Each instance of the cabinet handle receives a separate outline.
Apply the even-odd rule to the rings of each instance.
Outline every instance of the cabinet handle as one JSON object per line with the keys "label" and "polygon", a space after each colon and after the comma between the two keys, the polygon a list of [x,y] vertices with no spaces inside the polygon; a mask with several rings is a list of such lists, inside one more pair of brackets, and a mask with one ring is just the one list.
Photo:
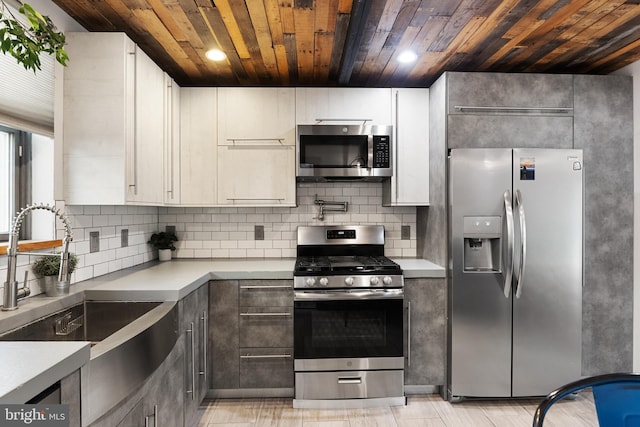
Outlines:
{"label": "cabinet handle", "polygon": [[256,317],[266,317],[285,316],[291,316],[291,313],[287,312],[275,312],[255,313],[243,312],[239,314],[241,315],[239,316]]}
{"label": "cabinet handle", "polygon": [[[225,139],[235,145],[237,141],[241,143],[246,142],[276,142],[283,146],[284,142],[284,138],[227,138]],[[266,144],[241,144],[244,146],[262,146]]]}
{"label": "cabinet handle", "polygon": [[171,79],[167,83],[167,95],[166,110],[165,141],[170,141],[167,145],[167,167],[168,173],[166,185],[168,189],[167,191],[173,198],[174,188],[173,151],[174,153],[173,128],[173,96]]}
{"label": "cabinet handle", "polygon": [[[133,135],[127,141],[127,146],[129,153],[127,153],[127,172],[128,188],[133,190],[133,195],[137,195],[137,170],[136,166],[137,160],[137,124],[135,118],[133,121]],[[133,81],[135,82],[138,72],[137,62],[134,58],[138,55],[135,47],[133,52],[128,53],[134,57],[133,62]],[[134,87],[133,94],[133,118],[136,115],[138,99]]]}
{"label": "cabinet handle", "polygon": [[203,333],[202,338],[202,344],[203,348],[202,352],[203,358],[200,372],[198,373],[206,378],[207,360],[208,333],[208,322],[207,311],[203,311],[201,319],[202,323],[202,329]]}
{"label": "cabinet handle", "polygon": [[362,378],[360,377],[339,377],[337,383],[340,384],[361,384],[362,382]]}
{"label": "cabinet handle", "polygon": [[226,198],[226,200],[231,201],[246,201],[244,200],[253,201],[276,201],[280,202],[285,200],[285,198]]}
{"label": "cabinet handle", "polygon": [[252,290],[255,289],[291,289],[293,285],[246,285],[244,286],[240,286],[240,289]]}
{"label": "cabinet handle", "polygon": [[194,334],[194,322],[190,322],[190,328],[185,331],[190,335],[191,358],[191,390],[186,390],[186,394],[191,394],[191,400],[195,400],[195,342],[193,332]]}
{"label": "cabinet handle", "polygon": [[154,418],[154,427],[158,427],[158,405],[154,405],[154,411],[153,415],[151,415],[145,416],[145,427],[150,427],[149,424],[149,418],[152,417]]}
{"label": "cabinet handle", "polygon": [[283,354],[263,355],[252,355],[246,354],[248,355],[240,355],[241,360],[242,359],[260,359],[279,358],[283,359],[292,357],[291,354]]}
{"label": "cabinet handle", "polygon": [[395,102],[396,106],[395,117],[396,121],[395,132],[393,156],[394,166],[393,177],[395,184],[395,200],[398,201],[399,197],[398,191],[399,189],[399,183],[398,164],[397,155],[398,151],[397,147],[399,142],[398,136],[399,132],[400,117],[399,110],[399,91],[396,91],[395,96]]}
{"label": "cabinet handle", "polygon": [[454,106],[454,110],[458,112],[493,114],[519,114],[534,115],[538,114],[543,115],[552,115],[559,114],[568,115],[573,112],[573,107],[507,107],[497,106],[493,107],[487,106]]}
{"label": "cabinet handle", "polygon": [[408,301],[407,310],[407,363],[407,367],[411,367],[411,303],[412,302]]}
{"label": "cabinet handle", "polygon": [[372,119],[366,118],[351,118],[353,119],[345,118],[315,118],[316,122],[319,123],[328,121],[337,122],[360,122],[364,123],[372,121]]}

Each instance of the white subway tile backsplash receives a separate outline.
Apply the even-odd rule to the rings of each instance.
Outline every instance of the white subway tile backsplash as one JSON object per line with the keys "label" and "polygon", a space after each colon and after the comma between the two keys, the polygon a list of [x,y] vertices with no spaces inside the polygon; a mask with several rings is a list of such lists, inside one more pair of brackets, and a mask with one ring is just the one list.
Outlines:
{"label": "white subway tile backsplash", "polygon": [[[194,207],[96,206],[65,206],[64,209],[71,221],[74,239],[70,246],[71,250],[78,255],[79,265],[72,277],[72,283],[88,279],[149,261],[157,257],[157,253],[147,242],[153,232],[164,230],[166,225],[175,225],[179,240],[173,256],[177,258],[262,258],[281,257],[294,258],[296,254],[296,230],[299,225],[384,224],[386,232],[385,255],[393,257],[415,257],[417,252],[416,233],[416,207],[382,207],[382,184],[370,183],[298,183],[296,208],[276,207],[216,207],[212,208]],[[316,197],[325,201],[348,202],[348,212],[325,212],[324,221],[318,220],[319,206],[314,203]],[[89,253],[89,231],[100,231],[100,252]],[[18,275],[30,268],[30,263],[37,258],[33,257],[20,257]],[[120,248],[120,231],[124,228],[129,230],[129,246]],[[254,240],[254,225],[263,225],[265,240]],[[401,225],[409,225],[411,229],[410,240],[401,240]],[[6,257],[0,257],[0,275],[6,274]],[[32,277],[29,281],[35,295],[40,293],[36,279]]]}
{"label": "white subway tile backsplash", "polygon": [[[236,256],[253,258],[272,257],[295,257],[296,245],[296,230],[299,225],[350,224],[384,224],[386,231],[386,253],[390,256],[416,256],[416,207],[382,207],[382,184],[370,183],[299,183],[297,189],[297,198],[298,206],[294,208],[270,207],[259,207],[175,208],[167,207],[159,208],[159,229],[163,229],[165,225],[175,225],[180,239],[180,249],[175,255],[180,258],[203,257],[227,258]],[[314,203],[316,197],[325,201],[348,202],[348,212],[325,212],[325,220],[318,220],[319,206]],[[254,225],[264,225],[265,240],[254,241]],[[401,241],[400,231],[402,225],[409,225],[411,229],[411,240]],[[203,249],[211,249],[210,255],[205,251],[188,251],[195,247],[182,241],[201,241]]]}

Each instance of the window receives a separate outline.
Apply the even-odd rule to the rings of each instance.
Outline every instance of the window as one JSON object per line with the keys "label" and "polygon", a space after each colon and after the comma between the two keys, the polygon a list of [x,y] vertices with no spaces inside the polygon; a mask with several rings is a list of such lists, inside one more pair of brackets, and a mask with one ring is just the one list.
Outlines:
{"label": "window", "polygon": [[[6,126],[0,125],[0,242],[8,241],[11,225],[17,211],[32,203],[40,203],[53,204],[53,164],[54,150],[52,138],[38,134],[20,130]],[[55,237],[55,222],[48,212],[38,210],[26,217],[20,230],[20,240],[49,240]]]}

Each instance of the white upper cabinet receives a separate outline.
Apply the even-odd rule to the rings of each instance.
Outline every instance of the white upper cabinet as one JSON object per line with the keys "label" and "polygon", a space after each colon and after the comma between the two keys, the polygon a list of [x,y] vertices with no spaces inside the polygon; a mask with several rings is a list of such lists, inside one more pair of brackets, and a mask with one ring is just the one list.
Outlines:
{"label": "white upper cabinet", "polygon": [[286,145],[295,145],[295,88],[239,88],[218,88],[218,145],[256,144],[262,142],[270,143],[277,142]]}
{"label": "white upper cabinet", "polygon": [[392,104],[391,89],[385,88],[296,88],[296,124],[315,124],[320,122],[330,124],[358,124],[366,121],[367,124],[388,125],[392,123]]}
{"label": "white upper cabinet", "polygon": [[70,33],[66,34],[67,44],[65,48],[72,59],[64,70],[63,109],[64,197],[67,204],[141,204],[156,205],[164,203],[164,188],[165,86],[164,73],[123,33]]}
{"label": "white upper cabinet", "polygon": [[220,146],[218,150],[218,200],[220,205],[253,206],[295,206],[296,201],[295,196],[296,185],[295,178],[295,147],[291,145],[271,144]]}
{"label": "white upper cabinet", "polygon": [[163,181],[165,166],[164,162],[165,132],[165,95],[166,89],[164,72],[138,47],[135,56],[136,60],[135,75],[135,138],[129,141],[127,152],[128,165],[127,167],[128,201],[143,204],[156,204],[164,202],[164,188]]}
{"label": "white upper cabinet", "polygon": [[388,206],[417,206],[429,204],[429,89],[393,89],[394,140],[393,146],[394,174],[391,179],[383,183],[383,205]]}
{"label": "white upper cabinet", "polygon": [[180,163],[181,167],[180,189],[181,193],[181,206],[192,206],[196,205],[211,206],[217,204],[217,127],[216,123],[217,99],[217,88],[181,88],[181,159]]}
{"label": "white upper cabinet", "polygon": [[295,206],[295,88],[218,88],[218,161],[217,166],[218,205],[249,206]]}

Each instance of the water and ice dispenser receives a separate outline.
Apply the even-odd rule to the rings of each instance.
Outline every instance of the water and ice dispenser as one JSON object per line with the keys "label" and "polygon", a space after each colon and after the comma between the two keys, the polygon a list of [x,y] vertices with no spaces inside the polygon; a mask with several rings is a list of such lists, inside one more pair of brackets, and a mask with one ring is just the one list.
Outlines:
{"label": "water and ice dispenser", "polygon": [[463,232],[464,244],[464,251],[463,256],[465,272],[499,272],[501,268],[501,256],[502,218],[499,216],[470,216],[464,218]]}

